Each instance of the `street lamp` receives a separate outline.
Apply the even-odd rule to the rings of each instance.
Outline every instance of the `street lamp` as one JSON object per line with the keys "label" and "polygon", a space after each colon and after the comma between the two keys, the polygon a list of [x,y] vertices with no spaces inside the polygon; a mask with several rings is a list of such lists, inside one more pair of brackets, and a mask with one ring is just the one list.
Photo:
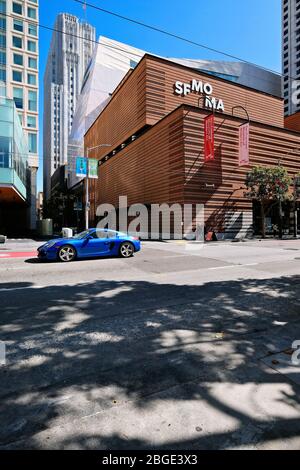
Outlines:
{"label": "street lamp", "polygon": [[86,156],[87,160],[87,166],[86,185],[86,193],[85,212],[85,225],[87,231],[89,227],[89,210],[90,206],[89,195],[89,177],[88,166],[89,152],[96,149],[104,147],[111,147],[111,144],[99,144],[99,145],[92,147],[88,147]]}

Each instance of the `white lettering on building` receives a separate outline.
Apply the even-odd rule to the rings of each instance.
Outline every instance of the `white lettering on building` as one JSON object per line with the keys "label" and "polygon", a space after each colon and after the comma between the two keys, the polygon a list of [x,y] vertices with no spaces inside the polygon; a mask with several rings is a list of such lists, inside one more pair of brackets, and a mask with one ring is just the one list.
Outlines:
{"label": "white lettering on building", "polygon": [[199,81],[194,79],[189,83],[185,83],[180,81],[176,81],[174,86],[174,90],[175,94],[183,96],[187,96],[191,93],[197,93],[204,96],[204,106],[211,109],[224,112],[225,108],[224,103],[222,99],[218,99],[212,96],[213,91],[213,87],[210,83]]}

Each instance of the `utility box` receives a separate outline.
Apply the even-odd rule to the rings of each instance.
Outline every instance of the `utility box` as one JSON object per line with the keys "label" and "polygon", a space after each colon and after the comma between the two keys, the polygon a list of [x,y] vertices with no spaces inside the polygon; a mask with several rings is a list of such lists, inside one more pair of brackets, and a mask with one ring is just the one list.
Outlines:
{"label": "utility box", "polygon": [[37,225],[38,233],[39,235],[45,237],[52,236],[53,234],[53,220],[51,219],[42,219],[37,221]]}
{"label": "utility box", "polygon": [[71,228],[67,228],[65,227],[63,228],[62,229],[62,237],[65,238],[71,238],[73,235],[73,230]]}

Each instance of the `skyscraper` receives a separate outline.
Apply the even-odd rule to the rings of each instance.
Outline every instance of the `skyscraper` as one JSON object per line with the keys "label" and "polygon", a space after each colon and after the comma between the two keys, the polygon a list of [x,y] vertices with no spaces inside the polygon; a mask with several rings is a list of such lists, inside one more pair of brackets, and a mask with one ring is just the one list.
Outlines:
{"label": "skyscraper", "polygon": [[[38,0],[0,0],[0,92],[2,109],[5,105],[8,109],[7,118],[7,125],[1,135],[0,168],[15,171],[16,165],[15,161],[16,155],[13,142],[16,136],[9,142],[10,136],[5,134],[10,125],[12,129],[19,129],[19,123],[12,123],[11,118],[18,115],[22,127],[18,131],[18,137],[23,128],[23,135],[28,142],[28,155],[22,154],[18,151],[17,160],[22,159],[22,165],[28,169],[29,182],[27,177],[26,191],[23,195],[29,207],[27,217],[27,228],[35,229],[36,223],[36,176],[39,162],[38,157],[38,28]],[[27,141],[25,146],[20,144],[24,150],[27,146]],[[2,123],[5,115],[3,110],[2,117]],[[12,109],[13,103],[16,110]]]}
{"label": "skyscraper", "polygon": [[283,78],[282,86],[285,103],[285,115],[287,116],[300,111],[300,0],[282,0],[282,56]]}
{"label": "skyscraper", "polygon": [[48,57],[44,78],[44,121],[43,138],[44,182],[44,194],[46,199],[50,197],[51,181],[51,176],[60,165],[67,163],[68,138],[72,125],[78,97],[81,90],[84,74],[92,55],[95,43],[95,28],[86,22],[82,22],[76,17],[67,13],[63,13],[58,15],[56,20]]}

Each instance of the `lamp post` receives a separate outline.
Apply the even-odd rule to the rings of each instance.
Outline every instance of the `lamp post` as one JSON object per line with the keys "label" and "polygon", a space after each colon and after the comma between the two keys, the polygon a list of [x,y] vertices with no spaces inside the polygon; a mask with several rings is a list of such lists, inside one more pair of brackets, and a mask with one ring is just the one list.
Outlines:
{"label": "lamp post", "polygon": [[104,147],[111,147],[111,144],[99,144],[99,145],[92,147],[88,147],[86,156],[87,160],[87,168],[86,183],[86,187],[85,216],[85,227],[87,231],[89,227],[89,211],[90,207],[89,194],[89,171],[88,166],[89,156],[89,152],[96,149]]}

